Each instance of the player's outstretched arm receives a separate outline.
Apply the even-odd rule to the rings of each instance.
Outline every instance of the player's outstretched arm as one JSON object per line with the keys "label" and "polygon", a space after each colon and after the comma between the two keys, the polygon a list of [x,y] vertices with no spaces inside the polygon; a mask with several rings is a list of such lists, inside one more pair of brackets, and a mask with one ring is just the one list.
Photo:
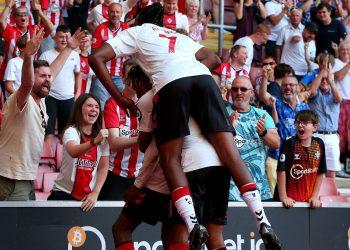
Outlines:
{"label": "player's outstretched arm", "polygon": [[205,65],[211,71],[215,70],[216,68],[220,66],[221,62],[220,58],[212,52],[206,48],[204,47],[197,51],[195,55],[196,59]]}
{"label": "player's outstretched arm", "polygon": [[88,59],[90,67],[92,68],[95,74],[110,94],[118,103],[118,105],[122,107],[128,109],[131,114],[136,115],[137,113],[137,108],[132,100],[123,96],[121,92],[117,88],[114,84],[106,67],[105,63],[115,58],[116,55],[112,47],[108,43],[104,43],[101,47],[97,48],[89,57]]}

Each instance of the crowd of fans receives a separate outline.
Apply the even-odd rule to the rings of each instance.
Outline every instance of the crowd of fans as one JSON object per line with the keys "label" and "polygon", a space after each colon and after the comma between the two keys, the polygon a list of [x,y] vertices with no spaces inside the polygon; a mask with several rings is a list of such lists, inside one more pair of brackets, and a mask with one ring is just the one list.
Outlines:
{"label": "crowd of fans", "polygon": [[[98,50],[104,43],[135,24],[136,17],[143,8],[156,2],[152,0],[128,0],[117,3],[112,0],[97,1],[83,0],[66,0],[18,1],[8,0],[0,18],[0,29],[2,40],[0,76],[2,91],[2,106],[3,118],[0,135],[0,200],[21,200],[34,199],[32,182],[39,162],[43,133],[47,144],[51,144],[57,135],[63,143],[63,163],[49,199],[75,199],[84,201],[83,210],[90,210],[97,199],[106,200],[122,200],[125,191],[134,183],[142,165],[145,150],[138,140],[138,117],[130,115],[113,99],[89,66],[88,57],[92,51]],[[234,5],[237,29],[233,32],[234,38],[230,54],[212,74],[220,89],[236,134],[235,140],[241,156],[257,184],[263,200],[279,199],[287,206],[292,206],[294,201],[310,201],[314,207],[319,206],[314,199],[318,194],[312,191],[319,179],[313,175],[311,183],[302,184],[304,189],[291,191],[305,193],[290,197],[288,189],[291,178],[299,179],[317,173],[321,176],[350,178],[344,171],[350,147],[350,39],[346,36],[350,26],[348,12],[350,4],[348,0],[342,2],[325,0],[317,3],[312,0],[300,1],[271,0],[266,2],[249,0],[237,0]],[[215,22],[218,5],[213,1],[213,12],[199,13],[199,0],[186,0],[184,13],[179,13],[178,0],[163,0],[164,10],[163,25],[200,42],[208,37],[208,23]],[[137,101],[135,93],[130,86],[128,75],[136,65],[130,58],[122,56],[110,59],[106,65],[114,83],[125,96]],[[50,87],[41,85],[46,91],[44,95],[35,94],[34,102],[27,96],[35,91],[35,78],[33,87],[23,86],[34,77],[28,73],[26,57],[35,55],[41,63],[33,66],[35,70],[50,68],[51,72],[41,73],[53,79]],[[290,168],[287,161],[300,160],[305,162],[305,157],[314,163],[295,170],[298,176],[290,176],[286,169]],[[315,137],[322,139],[299,145],[297,140],[306,136],[308,127]],[[230,200],[237,201],[242,200],[236,185],[231,181]],[[34,117],[24,116],[22,120],[16,120],[26,108],[38,114]],[[27,124],[38,122],[44,131],[39,131]],[[174,49],[175,43],[169,36],[169,53]],[[14,140],[10,138],[16,134],[24,137]],[[38,156],[29,150],[38,147]],[[16,184],[23,181],[30,181],[22,186]],[[89,34],[82,35],[81,30],[88,30]],[[4,182],[11,183],[11,188],[5,187]],[[294,160],[288,156],[294,151]],[[33,107],[35,101],[40,109]],[[17,108],[11,105],[17,101]]]}

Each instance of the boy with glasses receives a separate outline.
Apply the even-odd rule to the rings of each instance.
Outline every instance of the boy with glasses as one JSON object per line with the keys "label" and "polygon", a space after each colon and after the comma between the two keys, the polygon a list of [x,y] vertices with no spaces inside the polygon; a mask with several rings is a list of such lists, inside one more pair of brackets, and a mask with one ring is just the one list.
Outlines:
{"label": "boy with glasses", "polygon": [[295,202],[309,202],[311,207],[314,208],[321,207],[321,203],[319,199],[319,192],[323,177],[327,171],[325,155],[325,147],[322,139],[314,137],[311,135],[318,130],[318,116],[314,111],[308,110],[301,110],[296,116],[295,123],[296,135],[288,139],[282,147],[281,153],[279,158],[277,170],[278,182],[277,180],[279,198],[287,209],[294,206]]}

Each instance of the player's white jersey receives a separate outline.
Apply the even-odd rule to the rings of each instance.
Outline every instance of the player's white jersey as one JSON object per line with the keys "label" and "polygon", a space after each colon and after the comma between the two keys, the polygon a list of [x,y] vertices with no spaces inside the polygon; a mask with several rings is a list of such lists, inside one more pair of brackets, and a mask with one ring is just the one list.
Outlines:
{"label": "player's white jersey", "polygon": [[157,92],[168,83],[178,79],[190,76],[203,75],[211,75],[209,69],[195,58],[195,53],[204,46],[195,42],[187,36],[177,33],[174,31],[151,24],[143,24],[143,25],[130,28],[122,32],[116,37],[107,41],[113,48],[117,56],[132,56],[134,59],[151,79],[153,84],[153,93]]}

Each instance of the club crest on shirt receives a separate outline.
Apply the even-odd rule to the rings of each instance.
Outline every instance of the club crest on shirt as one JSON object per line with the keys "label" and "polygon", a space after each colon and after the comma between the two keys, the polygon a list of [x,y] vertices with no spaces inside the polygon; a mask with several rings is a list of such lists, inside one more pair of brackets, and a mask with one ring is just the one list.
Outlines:
{"label": "club crest on shirt", "polygon": [[125,123],[126,121],[126,116],[124,115],[120,115],[119,118],[119,122],[121,123]]}
{"label": "club crest on shirt", "polygon": [[279,160],[281,162],[285,162],[285,154],[281,154]]}
{"label": "club crest on shirt", "polygon": [[294,154],[294,160],[300,160],[300,155],[298,154]]}
{"label": "club crest on shirt", "polygon": [[318,150],[315,154],[316,159],[319,159],[320,157],[320,152]]}

